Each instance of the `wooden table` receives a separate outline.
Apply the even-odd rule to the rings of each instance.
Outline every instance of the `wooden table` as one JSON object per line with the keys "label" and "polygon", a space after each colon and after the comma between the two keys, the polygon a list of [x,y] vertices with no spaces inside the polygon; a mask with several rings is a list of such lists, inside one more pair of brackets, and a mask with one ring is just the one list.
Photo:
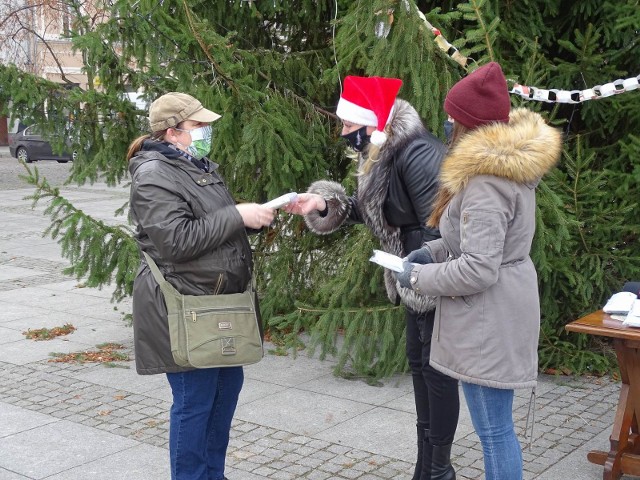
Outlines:
{"label": "wooden table", "polygon": [[640,417],[640,328],[625,327],[621,321],[615,320],[601,310],[598,310],[565,326],[567,331],[603,336],[612,338],[620,370],[622,384],[612,432],[610,438],[610,452],[600,451],[592,451],[588,453],[587,457],[590,462],[604,466],[603,480],[617,480],[624,474],[640,476],[640,440],[638,424]]}

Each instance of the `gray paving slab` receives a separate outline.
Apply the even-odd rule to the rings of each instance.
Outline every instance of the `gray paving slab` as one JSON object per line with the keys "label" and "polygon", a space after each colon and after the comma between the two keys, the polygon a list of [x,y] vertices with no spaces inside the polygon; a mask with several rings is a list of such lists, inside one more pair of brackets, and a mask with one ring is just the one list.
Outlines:
{"label": "gray paving slab", "polygon": [[336,425],[318,432],[315,437],[333,443],[350,445],[357,449],[382,455],[387,457],[400,459],[410,463],[414,458],[415,453],[413,449],[406,449],[406,439],[415,437],[415,414],[408,413],[385,407],[375,407],[356,416],[340,422]]}
{"label": "gray paving slab", "polygon": [[410,377],[406,375],[401,378],[394,378],[383,380],[376,386],[369,385],[360,379],[354,380],[339,378],[330,374],[319,377],[298,385],[300,389],[341,398],[368,403],[372,405],[380,405],[387,404],[388,408],[393,408],[393,401],[397,400],[408,393],[412,392],[412,383]]}
{"label": "gray paving slab", "polygon": [[285,391],[287,387],[280,385],[276,385],[269,381],[263,381],[250,378],[246,378],[238,402],[239,405],[245,405],[245,404],[260,400],[276,393]]}
{"label": "gray paving slab", "polygon": [[[65,354],[84,351],[93,346],[92,345],[68,340],[60,337],[47,341],[40,341],[28,340],[23,337],[11,342],[3,343],[0,352],[0,362],[5,362],[17,365],[26,365],[34,362],[50,360],[53,354]],[[13,329],[12,337],[16,333]]]}
{"label": "gray paving slab", "polygon": [[259,423],[272,428],[307,435],[312,435],[325,430],[373,408],[370,404],[345,399],[292,388],[284,391],[274,393],[256,402],[247,403],[239,406],[236,415],[238,419],[253,423]]}
{"label": "gray paving slab", "polygon": [[25,318],[31,318],[38,316],[46,315],[48,311],[47,309],[31,305],[27,305],[20,303],[15,303],[10,300],[6,301],[0,300],[0,324],[15,321],[21,322],[18,328],[23,328],[25,323]]}
{"label": "gray paving slab", "polygon": [[60,420],[53,417],[22,408],[11,405],[0,403],[0,418],[3,420],[0,423],[0,438],[2,438],[39,427],[46,424],[58,422]]}
{"label": "gray paving slab", "polygon": [[[332,362],[323,362],[311,359],[303,355],[298,355],[293,363],[290,358],[286,356],[270,356],[270,362],[261,362],[245,367],[245,378],[260,380],[266,378],[277,384],[290,387],[306,383],[314,379],[321,377],[331,377],[333,368],[335,364]],[[273,373],[275,368],[278,372],[277,378],[274,378]]]}
{"label": "gray paving slab", "polygon": [[55,475],[48,476],[46,480],[83,480],[104,478],[108,475],[109,480],[149,480],[170,479],[169,461],[166,449],[143,444],[139,444],[116,453],[111,454],[69,469]]}
{"label": "gray paving slab", "polygon": [[105,302],[101,298],[78,294],[73,292],[56,292],[35,287],[28,287],[10,291],[0,292],[0,301],[9,299],[15,301],[38,305],[54,311],[67,312],[71,310],[84,307],[86,313],[90,313],[93,306],[104,306]]}
{"label": "gray paving slab", "polygon": [[[45,203],[34,209],[24,197],[33,192],[28,188],[0,190],[0,480],[46,479],[65,480],[104,478],[142,480],[168,478],[168,413],[172,396],[164,376],[137,376],[132,359],[110,365],[51,362],[50,352],[81,352],[107,341],[121,343],[133,359],[131,329],[122,317],[131,310],[130,298],[118,305],[111,303],[112,288],[92,289],[60,272],[69,263],[61,257],[59,244],[40,235],[49,222],[42,214]],[[295,357],[268,355],[260,363],[245,368],[245,383],[233,423],[227,463],[227,476],[232,480],[283,479],[410,479],[415,451],[414,431],[415,413],[409,375],[399,375],[372,387],[363,381],[333,377],[334,360],[321,361],[304,351]],[[524,480],[601,479],[603,469],[586,461],[586,453],[593,448],[606,449],[620,385],[608,378],[552,377],[541,375],[535,398],[535,425],[530,449],[526,448],[532,429],[525,429],[531,399],[530,392],[518,391],[514,403],[515,428],[524,447]],[[459,480],[483,479],[482,452],[462,396],[460,419],[452,454]],[[99,185],[62,188],[63,194],[88,211],[113,224],[127,222],[112,212],[127,200],[128,190]],[[65,338],[42,342],[27,340],[22,333],[28,329],[58,327],[70,320],[79,329]]]}
{"label": "gray paving slab", "polygon": [[[162,388],[166,386],[167,382],[164,375],[154,375],[146,376],[138,375],[135,371],[135,367],[132,362],[124,362],[125,368],[102,368],[99,366],[88,369],[80,370],[72,374],[73,378],[95,384],[126,392],[142,394],[152,390]],[[170,387],[165,390],[169,395],[163,395],[167,400],[171,400]]]}
{"label": "gray paving slab", "polygon": [[602,477],[602,467],[591,463],[586,460],[587,454],[590,450],[609,450],[609,438],[610,434],[609,430],[605,430],[591,439],[589,442],[582,445],[564,457],[562,461],[552,466],[537,477],[540,480],[558,480],[563,478],[570,479],[594,479]]}
{"label": "gray paving slab", "polygon": [[6,324],[0,326],[0,345],[8,344],[16,342],[20,340],[24,339],[24,335],[19,331],[6,327]]}
{"label": "gray paving slab", "polygon": [[0,480],[31,480],[30,477],[27,477],[0,467]]}
{"label": "gray paving slab", "polygon": [[42,275],[47,273],[45,271],[33,270],[19,267],[15,267],[3,265],[0,265],[0,281],[4,281],[19,278]]}
{"label": "gray paving slab", "polygon": [[[77,330],[73,333],[64,337],[64,340],[70,340],[79,341],[79,337],[78,333],[86,329],[92,328],[98,324],[103,323],[110,324],[92,316],[80,315],[73,316],[66,312],[53,311],[45,309],[30,309],[31,313],[27,322],[24,318],[12,313],[10,317],[5,322],[0,322],[0,326],[13,329],[19,332],[23,332],[29,329],[34,330],[45,328],[49,329],[61,326],[68,323],[73,325]],[[7,302],[0,302],[0,309],[2,305]]]}
{"label": "gray paving slab", "polygon": [[[25,476],[36,479],[41,479],[96,460],[117,452],[121,452],[135,446],[137,442],[68,421],[63,420],[23,431],[0,439],[0,451],[4,452],[0,460],[1,467]],[[60,446],[64,446],[63,453]]]}

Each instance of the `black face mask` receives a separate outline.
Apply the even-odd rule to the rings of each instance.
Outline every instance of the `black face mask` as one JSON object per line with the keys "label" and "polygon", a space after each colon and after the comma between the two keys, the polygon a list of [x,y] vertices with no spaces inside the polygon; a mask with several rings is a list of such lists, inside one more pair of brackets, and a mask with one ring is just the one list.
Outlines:
{"label": "black face mask", "polygon": [[361,152],[370,142],[370,136],[366,134],[367,127],[364,126],[359,129],[344,135],[341,135],[347,142],[351,148],[357,152]]}
{"label": "black face mask", "polygon": [[447,120],[444,123],[444,133],[448,144],[449,142],[450,144],[453,131],[454,123],[448,120]]}

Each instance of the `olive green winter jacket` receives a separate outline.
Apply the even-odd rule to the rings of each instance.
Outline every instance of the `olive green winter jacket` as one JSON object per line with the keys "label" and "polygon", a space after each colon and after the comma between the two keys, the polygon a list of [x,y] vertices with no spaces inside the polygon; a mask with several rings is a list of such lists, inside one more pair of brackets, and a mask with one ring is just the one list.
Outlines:
{"label": "olive green winter jacket", "polygon": [[[130,216],[136,228],[136,239],[141,250],[152,257],[165,277],[180,293],[193,295],[237,293],[245,290],[251,278],[252,261],[251,251],[243,221],[223,181],[216,171],[218,165],[206,160],[210,173],[205,173],[164,143],[149,140],[144,143],[141,151],[130,160],[129,170],[132,178],[130,197]],[[154,374],[187,370],[176,365],[171,354],[166,308],[162,294],[142,255],[141,264],[134,282],[133,295],[133,319],[136,369],[139,374]]]}

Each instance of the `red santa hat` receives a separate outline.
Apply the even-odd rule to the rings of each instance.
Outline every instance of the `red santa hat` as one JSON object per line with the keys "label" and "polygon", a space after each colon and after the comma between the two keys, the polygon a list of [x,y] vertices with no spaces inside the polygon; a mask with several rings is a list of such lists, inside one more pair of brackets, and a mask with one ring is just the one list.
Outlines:
{"label": "red santa hat", "polygon": [[390,119],[395,100],[402,83],[400,79],[392,78],[347,76],[344,81],[344,86],[342,94],[337,106],[336,114],[341,120],[350,122],[359,125],[377,127],[371,136],[371,143],[381,147],[385,142],[387,137],[383,130]]}

